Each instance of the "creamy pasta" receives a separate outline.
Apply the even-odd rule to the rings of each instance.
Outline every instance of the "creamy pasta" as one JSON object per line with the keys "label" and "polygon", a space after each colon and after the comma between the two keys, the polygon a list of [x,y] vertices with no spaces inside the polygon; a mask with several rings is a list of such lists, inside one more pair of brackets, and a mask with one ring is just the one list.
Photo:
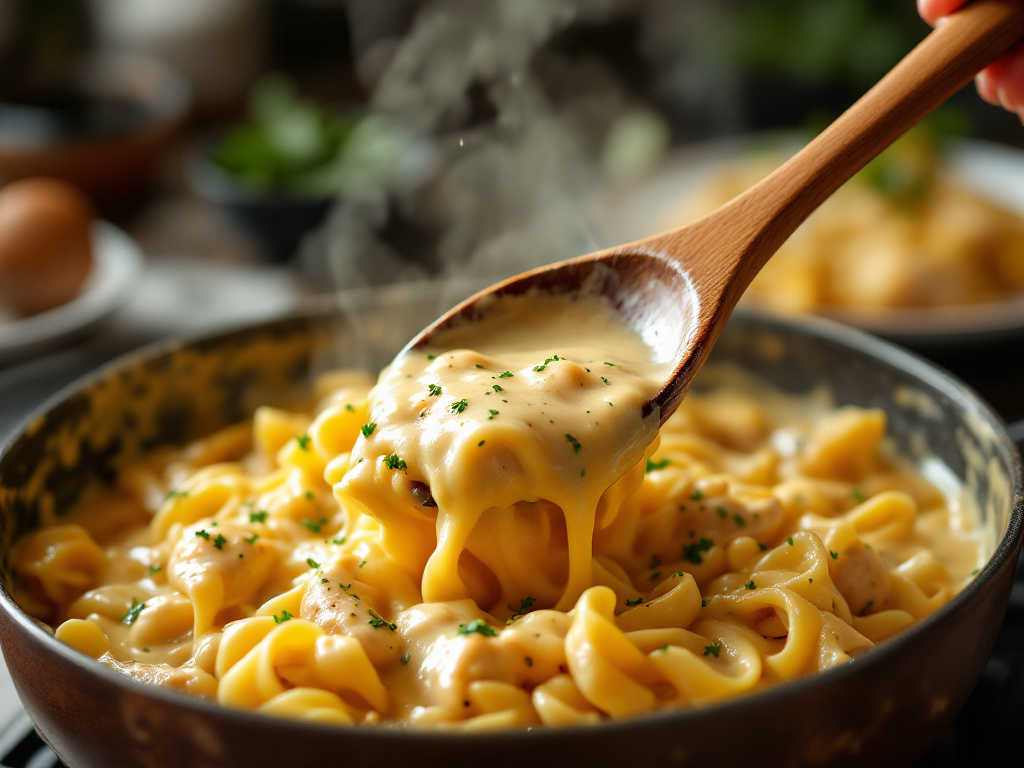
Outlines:
{"label": "creamy pasta", "polygon": [[[1018,214],[970,190],[949,176],[935,147],[916,133],[903,138],[827,200],[776,253],[750,286],[748,298],[758,304],[786,312],[823,312],[850,309],[866,312],[902,308],[943,307],[1007,300],[1024,292],[1024,219]],[[683,207],[682,218],[695,218],[717,208],[768,175],[785,157],[778,152],[746,156],[717,172]],[[680,223],[679,205],[665,219],[666,226]]]}
{"label": "creamy pasta", "polygon": [[[365,373],[341,372],[320,379],[318,405],[309,413],[260,408],[251,419],[181,448],[157,450],[122,471],[113,487],[95,488],[58,522],[21,539],[13,554],[19,602],[63,641],[133,679],[215,699],[227,707],[339,725],[385,722],[476,729],[593,723],[669,707],[701,706],[840,665],[934,612],[967,582],[986,554],[968,511],[886,450],[884,413],[728,386],[689,396],[659,431],[657,413],[642,415],[661,372],[638,339],[618,328],[609,309],[531,302],[494,315],[468,350],[457,328],[436,348],[408,350],[374,383]],[[567,317],[581,335],[569,338],[553,327]]]}

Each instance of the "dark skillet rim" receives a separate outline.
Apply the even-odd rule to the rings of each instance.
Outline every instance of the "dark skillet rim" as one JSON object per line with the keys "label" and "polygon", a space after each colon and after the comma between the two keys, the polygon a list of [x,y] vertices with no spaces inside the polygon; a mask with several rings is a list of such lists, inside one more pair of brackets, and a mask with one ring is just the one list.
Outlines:
{"label": "dark skillet rim", "polygon": [[[339,727],[285,719],[227,707],[179,692],[146,685],[105,667],[55,638],[19,607],[0,584],[0,620],[13,620],[46,647],[87,674],[99,675],[131,695],[150,697],[168,706],[189,709],[201,716],[225,719],[241,726],[271,728],[274,732],[337,738],[339,743],[362,739],[369,747],[426,744],[455,747],[501,746],[511,741],[542,745],[553,741],[572,740],[594,734],[596,728],[610,736],[658,730],[668,726],[698,729],[707,718],[736,717],[795,698],[819,685],[841,685],[847,678],[861,674],[862,668],[884,664],[892,655],[899,655],[911,639],[956,616],[1020,550],[1024,520],[1024,474],[1019,453],[1002,420],[968,385],[923,358],[852,327],[818,317],[789,317],[745,307],[738,314],[773,327],[841,345],[870,358],[873,363],[902,370],[932,390],[949,398],[957,407],[985,422],[998,438],[999,451],[1011,468],[1013,493],[1007,526],[987,564],[960,593],[930,616],[851,662],[747,695],[706,706],[661,710],[619,720],[606,720],[596,725],[520,728],[478,733],[391,725]],[[177,340],[157,342],[126,354],[67,385],[31,413],[0,443],[0,461],[31,425],[69,396],[117,371],[183,348],[215,342],[292,322],[328,320],[340,305],[335,297],[317,297],[298,310],[277,318]]]}

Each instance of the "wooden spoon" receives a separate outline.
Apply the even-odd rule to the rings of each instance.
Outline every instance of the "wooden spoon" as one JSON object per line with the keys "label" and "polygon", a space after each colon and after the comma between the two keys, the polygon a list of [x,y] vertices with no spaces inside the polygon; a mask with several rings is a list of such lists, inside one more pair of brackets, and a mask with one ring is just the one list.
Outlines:
{"label": "wooden spoon", "polygon": [[662,424],[676,408],[742,293],[766,262],[814,210],[867,163],[923,117],[968,83],[976,73],[1024,39],[1024,2],[1020,0],[976,0],[935,29],[866,94],[801,151],[760,183],[695,223],[654,236],[529,271],[485,289],[453,308],[411,341],[406,350],[425,346],[454,321],[465,322],[485,312],[488,297],[540,290],[571,296],[596,290],[621,312],[623,321],[639,333],[660,362],[672,362],[672,373],[644,413],[659,409]]}

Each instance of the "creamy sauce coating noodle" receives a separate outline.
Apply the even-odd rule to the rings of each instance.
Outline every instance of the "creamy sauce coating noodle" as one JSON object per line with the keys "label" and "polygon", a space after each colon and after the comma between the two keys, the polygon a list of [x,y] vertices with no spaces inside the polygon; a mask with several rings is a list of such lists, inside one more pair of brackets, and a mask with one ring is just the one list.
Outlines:
{"label": "creamy sauce coating noodle", "polygon": [[317,722],[345,725],[385,722],[477,729],[594,723],[664,708],[705,705],[842,664],[937,610],[964,586],[988,555],[972,513],[886,450],[884,412],[822,404],[731,384],[690,396],[658,431],[658,414],[641,415],[663,374],[638,339],[620,329],[609,309],[588,302],[567,306],[535,299],[507,300],[471,335],[456,328],[436,348],[407,351],[374,382],[355,371],[323,377],[318,406],[310,415],[261,407],[251,420],[179,449],[158,450],[122,472],[113,488],[95,488],[58,522],[23,538],[13,552],[18,602],[71,646],[138,680],[214,699],[225,706]]}

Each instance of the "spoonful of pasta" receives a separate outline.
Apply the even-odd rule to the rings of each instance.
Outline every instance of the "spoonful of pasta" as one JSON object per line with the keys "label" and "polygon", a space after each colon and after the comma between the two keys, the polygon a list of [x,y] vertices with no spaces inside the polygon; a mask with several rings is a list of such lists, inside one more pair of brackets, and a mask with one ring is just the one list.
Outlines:
{"label": "spoonful of pasta", "polygon": [[1024,38],[1024,4],[1017,0],[976,0],[935,29],[879,82],[837,120],[776,171],[755,186],[697,222],[681,228],[523,273],[482,291],[449,311],[411,341],[406,351],[436,346],[440,335],[457,326],[466,328],[487,315],[506,297],[557,295],[562,302],[574,302],[597,295],[615,308],[621,320],[647,344],[663,378],[644,410],[664,422],[677,406],[744,290],[776,250],[820,204],[899,136],[970,81],[975,74]]}

